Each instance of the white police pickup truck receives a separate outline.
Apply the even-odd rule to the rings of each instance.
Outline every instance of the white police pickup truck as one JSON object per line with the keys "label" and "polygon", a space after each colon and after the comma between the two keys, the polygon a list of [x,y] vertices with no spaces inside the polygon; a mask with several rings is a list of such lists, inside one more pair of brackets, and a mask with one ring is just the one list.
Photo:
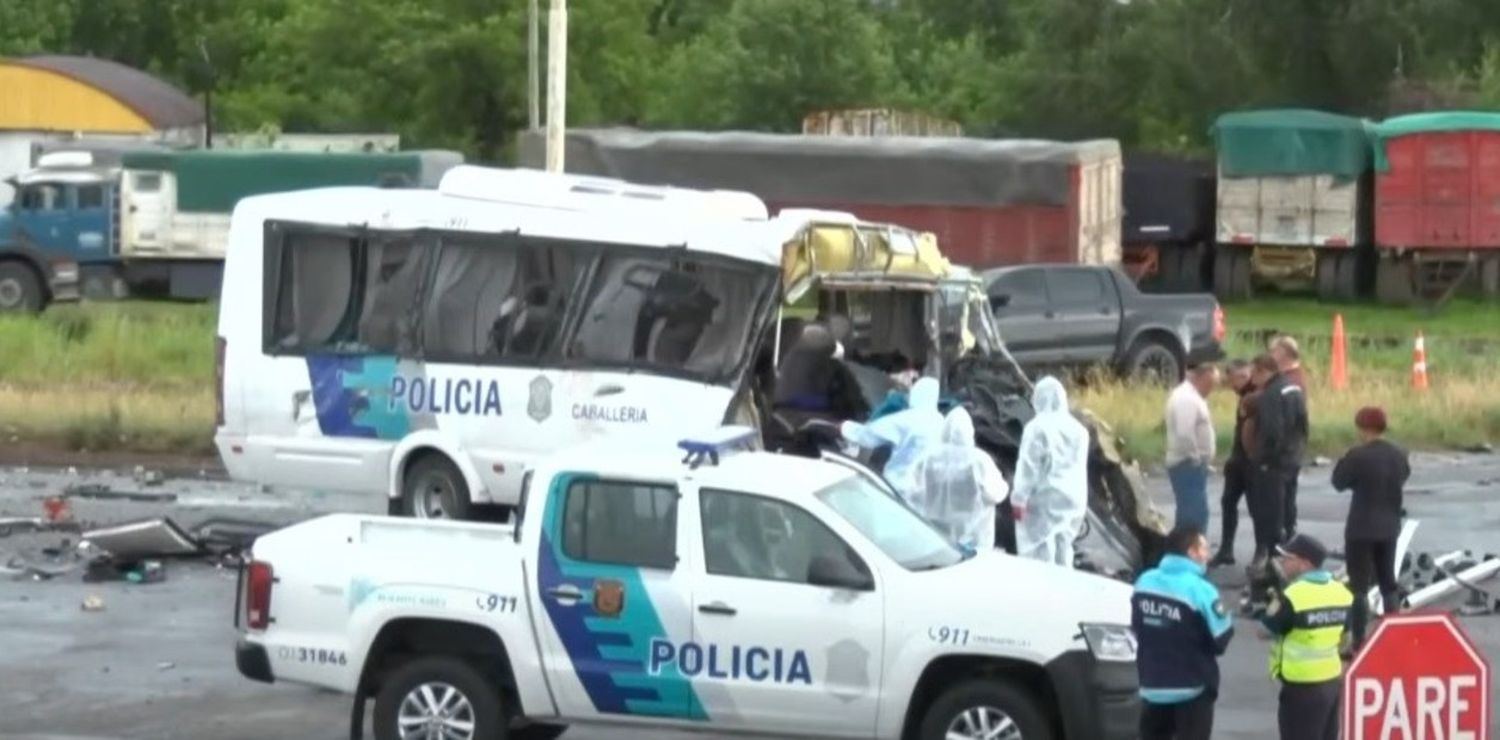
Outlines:
{"label": "white police pickup truck", "polygon": [[553,738],[569,724],[598,724],[720,733],[862,738],[1085,740],[1134,737],[1138,707],[1128,585],[993,551],[975,555],[952,545],[892,495],[881,479],[856,465],[734,449],[746,440],[727,432],[681,446],[689,452],[591,449],[556,455],[531,471],[515,525],[338,514],[316,519],[261,537],[242,576],[243,634],[236,648],[237,668],[247,678],[331,688],[354,695],[352,737],[363,733],[366,699],[372,697],[376,738]]}

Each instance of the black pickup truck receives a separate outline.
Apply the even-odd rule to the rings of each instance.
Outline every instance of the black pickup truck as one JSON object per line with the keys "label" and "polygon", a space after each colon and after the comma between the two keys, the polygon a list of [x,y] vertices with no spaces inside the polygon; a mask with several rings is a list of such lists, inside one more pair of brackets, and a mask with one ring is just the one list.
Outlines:
{"label": "black pickup truck", "polygon": [[1127,377],[1155,376],[1162,381],[1176,381],[1189,364],[1221,360],[1224,355],[1221,345],[1226,331],[1224,313],[1211,294],[1148,295],[1140,292],[1132,281],[1117,269],[1095,266],[1035,264],[994,269],[983,273],[986,290],[1001,336],[1018,362],[1028,371],[1101,365],[1111,366]]}

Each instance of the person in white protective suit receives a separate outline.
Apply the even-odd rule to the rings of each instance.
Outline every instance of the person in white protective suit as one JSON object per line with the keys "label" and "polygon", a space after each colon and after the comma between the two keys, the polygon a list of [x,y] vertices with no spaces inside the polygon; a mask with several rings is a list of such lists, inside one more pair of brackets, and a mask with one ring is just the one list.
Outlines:
{"label": "person in white protective suit", "polygon": [[949,412],[945,420],[942,441],[924,451],[913,468],[914,489],[909,504],[952,541],[979,552],[994,549],[996,508],[1009,493],[1008,484],[989,455],[976,446],[973,421],[968,411],[960,406]]}
{"label": "person in white protective suit", "polygon": [[1085,521],[1088,494],[1087,467],[1090,440],[1088,430],[1072,416],[1064,386],[1049,375],[1038,382],[1033,390],[1032,403],[1037,415],[1025,426],[1021,439],[1011,501],[1016,527],[1018,555],[1055,563],[1070,568],[1074,565],[1073,545]]}
{"label": "person in white protective suit", "polygon": [[893,450],[883,470],[884,477],[907,501],[911,501],[914,488],[912,469],[922,452],[928,447],[940,443],[944,420],[938,408],[940,389],[938,382],[931,378],[922,378],[913,385],[909,395],[909,403],[906,409],[880,418],[868,424],[844,422],[841,427],[842,436],[848,441],[868,450],[891,444]]}

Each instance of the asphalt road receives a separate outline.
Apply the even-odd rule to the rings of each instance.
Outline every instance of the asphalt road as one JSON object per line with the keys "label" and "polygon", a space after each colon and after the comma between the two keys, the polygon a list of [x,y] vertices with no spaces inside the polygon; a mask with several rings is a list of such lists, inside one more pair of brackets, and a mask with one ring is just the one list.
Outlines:
{"label": "asphalt road", "polygon": [[[46,581],[0,580],[0,738],[115,739],[265,739],[339,740],[347,736],[348,700],[343,696],[295,686],[266,686],[242,679],[232,666],[234,574],[202,563],[170,564],[166,582],[147,585],[85,584],[76,572]],[[39,514],[42,497],[75,482],[102,482],[116,489],[176,493],[177,502],[131,503],[78,500],[73,505],[79,519],[104,523],[168,514],[187,526],[212,516],[251,517],[290,522],[332,510],[380,511],[383,501],[303,493],[273,493],[238,485],[199,480],[172,481],[148,489],[122,476],[0,470],[0,516]],[[1408,499],[1408,511],[1422,521],[1413,549],[1500,549],[1499,457],[1421,457]],[[1274,738],[1275,688],[1265,675],[1265,644],[1255,638],[1252,624],[1244,621],[1222,665],[1224,680],[1214,737],[1223,740]],[[1313,468],[1303,477],[1303,529],[1338,545],[1347,501],[1327,488],[1327,468]],[[63,534],[28,534],[0,537],[0,566],[17,554],[33,558],[43,546],[62,544]],[[1500,616],[1466,619],[1469,632],[1491,656],[1500,655]],[[572,740],[643,740],[675,737],[667,733],[578,728],[565,735]],[[1238,549],[1242,560],[1250,554],[1248,521],[1241,527]],[[89,595],[103,598],[104,611],[82,611],[79,604]],[[1168,510],[1170,501],[1161,481],[1154,482],[1155,500]],[[1227,588],[1236,586],[1236,569],[1215,572]],[[1226,590],[1226,604],[1238,593]]]}

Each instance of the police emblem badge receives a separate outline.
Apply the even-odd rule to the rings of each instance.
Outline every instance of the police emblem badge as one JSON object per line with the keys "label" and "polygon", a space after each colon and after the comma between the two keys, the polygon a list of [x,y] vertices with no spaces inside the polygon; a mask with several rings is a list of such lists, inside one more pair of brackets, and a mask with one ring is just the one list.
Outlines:
{"label": "police emblem badge", "polygon": [[545,375],[539,375],[531,381],[529,388],[529,400],[527,408],[528,416],[538,423],[543,422],[551,416],[552,410],[552,383]]}
{"label": "police emblem badge", "polygon": [[595,610],[599,615],[607,617],[617,617],[624,609],[624,594],[622,582],[610,579],[595,581],[593,592],[594,596],[593,601]]}

